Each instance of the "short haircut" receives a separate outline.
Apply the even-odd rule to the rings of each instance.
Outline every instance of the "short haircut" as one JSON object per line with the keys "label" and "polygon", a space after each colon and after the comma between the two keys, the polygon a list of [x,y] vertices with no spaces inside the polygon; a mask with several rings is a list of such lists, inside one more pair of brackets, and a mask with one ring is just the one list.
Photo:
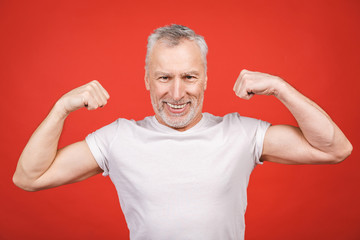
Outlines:
{"label": "short haircut", "polygon": [[147,50],[145,62],[145,69],[147,72],[150,59],[150,54],[155,43],[160,40],[165,43],[170,47],[178,45],[184,39],[188,40],[193,41],[199,46],[201,52],[201,56],[203,61],[206,73],[207,67],[207,61],[206,57],[208,52],[208,48],[203,36],[197,34],[191,29],[185,26],[175,24],[171,24],[166,26],[155,29],[153,33],[148,37]]}

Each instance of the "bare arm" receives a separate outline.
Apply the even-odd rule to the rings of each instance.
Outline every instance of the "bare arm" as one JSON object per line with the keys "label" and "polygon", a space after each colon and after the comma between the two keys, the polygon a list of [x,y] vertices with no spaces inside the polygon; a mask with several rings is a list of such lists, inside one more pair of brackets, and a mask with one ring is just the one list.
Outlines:
{"label": "bare arm", "polygon": [[340,162],[350,155],[353,147],[342,132],[326,113],[319,106],[299,92],[281,78],[267,74],[243,70],[234,86],[235,93],[240,97],[244,99],[250,99],[254,94],[267,95],[273,95],[279,99],[289,110],[298,122],[299,128],[286,125],[281,125],[271,126],[265,135],[262,160],[288,164],[309,164],[336,163]]}
{"label": "bare arm", "polygon": [[87,145],[84,141],[72,144],[62,149],[58,150],[58,143],[66,117],[72,112],[80,108],[85,107],[92,110],[105,105],[109,96],[105,89],[96,80],[73,90],[66,94],[58,100],[49,114],[32,135],[21,155],[15,172],[13,178],[15,184],[24,190],[33,191],[54,187],[82,180],[101,172]]}

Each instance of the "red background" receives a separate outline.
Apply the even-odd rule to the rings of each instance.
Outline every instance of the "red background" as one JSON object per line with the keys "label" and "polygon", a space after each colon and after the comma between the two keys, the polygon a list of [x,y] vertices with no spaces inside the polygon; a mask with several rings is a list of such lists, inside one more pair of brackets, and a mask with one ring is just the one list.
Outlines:
{"label": "red background", "polygon": [[0,57],[1,120],[0,128],[1,154],[0,183],[0,239],[128,239],[128,231],[118,201],[115,189],[109,179],[99,175],[83,182],[40,192],[28,193],[15,187],[11,180],[19,156],[28,139],[58,98],[67,91],[94,79],[98,79],[109,92],[111,98],[106,108],[91,112],[80,110],[72,114],[67,121],[61,142],[61,146],[83,139],[89,133],[119,117],[132,118],[138,120],[153,114],[148,93],[145,89],[143,79],[146,38],[153,29],[171,23],[187,25],[205,37],[209,46],[208,65],[208,88],[205,95],[204,110],[220,116],[230,112],[238,112],[242,115],[259,118],[275,123],[296,124],[287,110],[273,97],[257,97],[249,101],[241,100],[233,94],[232,87],[241,69],[261,71],[281,76],[306,95],[314,100],[328,112],[352,142],[354,150],[351,156],[340,165],[308,166],[291,166],[267,163],[255,169],[251,178],[248,191],[249,201],[246,217],[246,239],[360,239],[359,146],[359,119],[360,33],[360,1],[228,1],[21,1],[1,1],[0,3]]}

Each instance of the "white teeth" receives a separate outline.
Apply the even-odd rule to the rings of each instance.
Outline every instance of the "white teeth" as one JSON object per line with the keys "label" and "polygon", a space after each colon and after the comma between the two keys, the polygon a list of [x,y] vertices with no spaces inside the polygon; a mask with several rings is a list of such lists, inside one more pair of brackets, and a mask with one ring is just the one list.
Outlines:
{"label": "white teeth", "polygon": [[167,102],[167,103],[171,108],[180,109],[185,107],[186,105],[186,103],[181,105],[174,105]]}

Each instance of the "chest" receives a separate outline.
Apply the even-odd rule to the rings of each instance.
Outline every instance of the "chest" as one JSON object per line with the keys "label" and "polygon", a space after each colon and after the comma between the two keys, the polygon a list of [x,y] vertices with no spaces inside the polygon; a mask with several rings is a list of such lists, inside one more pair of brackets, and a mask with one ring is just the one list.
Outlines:
{"label": "chest", "polygon": [[239,185],[243,184],[247,185],[249,176],[254,166],[254,162],[252,156],[252,146],[245,138],[240,136],[230,137],[227,134],[226,138],[211,136],[195,138],[176,138],[160,137],[153,139],[133,138],[120,138],[112,148],[111,157],[109,163],[110,175],[114,183],[120,194],[129,194],[129,192],[137,198],[149,199],[159,203],[159,195],[164,196],[167,202],[171,199],[177,201],[180,199],[187,200],[216,199],[236,190],[241,188]]}

